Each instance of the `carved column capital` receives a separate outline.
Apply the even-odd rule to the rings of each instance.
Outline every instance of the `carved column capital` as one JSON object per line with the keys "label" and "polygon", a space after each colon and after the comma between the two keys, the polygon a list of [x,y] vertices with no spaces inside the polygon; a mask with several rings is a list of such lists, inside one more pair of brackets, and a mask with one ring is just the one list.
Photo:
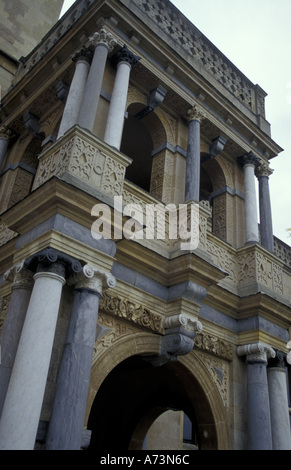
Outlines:
{"label": "carved column capital", "polygon": [[185,117],[188,122],[195,120],[201,122],[206,116],[204,112],[201,108],[196,105],[193,106],[187,110]]}
{"label": "carved column capital", "polygon": [[117,43],[117,42],[113,35],[109,32],[102,26],[101,25],[100,29],[95,32],[89,39],[89,40],[93,46],[103,45],[107,47],[110,53],[113,49]]}
{"label": "carved column capital", "polygon": [[29,270],[24,268],[24,261],[14,266],[4,273],[4,280],[8,281],[13,283],[12,289],[17,288],[31,288],[33,285],[33,273]]}
{"label": "carved column capital", "polygon": [[25,261],[23,267],[35,273],[46,272],[50,272],[61,276],[65,278],[68,277],[74,273],[79,273],[82,269],[82,265],[80,261],[75,259],[72,257],[53,248],[49,247],[37,253],[26,260]]}
{"label": "carved column capital", "polygon": [[81,46],[83,47],[75,53],[72,57],[72,61],[75,63],[79,61],[80,60],[84,60],[88,62],[89,63],[91,63],[93,56],[93,55],[92,51],[85,46]]}
{"label": "carved column capital", "polygon": [[254,152],[250,152],[246,154],[245,154],[240,157],[237,158],[238,163],[244,167],[246,165],[252,165],[255,167],[259,166],[261,162],[259,158],[252,153]]}
{"label": "carved column capital", "polygon": [[273,174],[274,170],[272,170],[267,162],[260,162],[260,163],[256,168],[256,175],[258,178],[263,177],[268,177]]}
{"label": "carved column capital", "polygon": [[276,354],[273,348],[261,342],[256,343],[248,344],[247,345],[239,346],[237,350],[239,356],[246,356],[246,363],[257,363],[259,362],[268,364],[267,363],[270,358],[275,358]]}
{"label": "carved column capital", "polygon": [[126,45],[124,45],[122,49],[121,49],[114,55],[113,59],[112,59],[115,66],[122,62],[126,62],[132,69],[140,59],[140,58],[130,51]]}
{"label": "carved column capital", "polygon": [[179,314],[169,317],[165,317],[163,323],[163,327],[167,330],[171,330],[174,328],[182,328],[192,332],[196,334],[196,333],[200,333],[202,331],[203,327],[201,322],[185,314]]}
{"label": "carved column capital", "polygon": [[96,293],[101,297],[103,292],[106,289],[115,287],[116,283],[116,279],[113,275],[95,267],[87,264],[78,273],[74,273],[68,280],[68,284],[73,286],[77,290],[83,289],[92,291]]}
{"label": "carved column capital", "polygon": [[0,139],[6,140],[8,141],[15,137],[16,135],[14,131],[5,126],[1,126],[0,129]]}

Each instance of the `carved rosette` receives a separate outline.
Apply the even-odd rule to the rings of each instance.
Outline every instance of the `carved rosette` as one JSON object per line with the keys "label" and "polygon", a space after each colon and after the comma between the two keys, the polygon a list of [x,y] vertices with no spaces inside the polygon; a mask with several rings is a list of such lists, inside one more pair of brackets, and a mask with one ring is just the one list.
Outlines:
{"label": "carved rosette", "polygon": [[187,110],[185,117],[188,122],[195,120],[201,122],[206,116],[204,112],[201,108],[196,105],[193,106]]}
{"label": "carved rosette", "polygon": [[246,363],[253,363],[258,362],[267,363],[269,358],[275,358],[276,354],[273,348],[261,342],[256,342],[258,343],[253,343],[241,346],[238,347],[237,351],[239,356],[246,356]]}
{"label": "carved rosette", "polygon": [[113,35],[109,32],[102,26],[99,30],[94,33],[89,39],[92,45],[94,46],[103,45],[107,47],[110,53],[113,49],[117,43],[117,42]]}
{"label": "carved rosette", "polygon": [[74,273],[68,281],[68,285],[73,285],[76,290],[85,289],[90,290],[96,292],[100,297],[105,289],[116,287],[116,280],[113,275],[95,267],[88,264],[86,264],[79,273]]}

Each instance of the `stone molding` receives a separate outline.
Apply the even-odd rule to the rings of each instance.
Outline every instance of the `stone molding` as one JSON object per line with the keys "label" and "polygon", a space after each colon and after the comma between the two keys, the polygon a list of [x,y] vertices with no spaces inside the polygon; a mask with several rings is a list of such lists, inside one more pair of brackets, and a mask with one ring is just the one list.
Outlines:
{"label": "stone molding", "polygon": [[74,273],[70,279],[68,279],[68,285],[73,285],[76,290],[86,289],[95,292],[101,297],[104,290],[108,288],[113,288],[116,284],[116,280],[114,276],[110,273],[108,273],[91,265],[86,264],[79,273]]}
{"label": "stone molding", "polygon": [[270,358],[275,358],[276,356],[275,350],[270,346],[260,342],[256,342],[258,343],[253,343],[244,345],[238,347],[237,351],[239,356],[246,356],[246,363],[267,363]]}

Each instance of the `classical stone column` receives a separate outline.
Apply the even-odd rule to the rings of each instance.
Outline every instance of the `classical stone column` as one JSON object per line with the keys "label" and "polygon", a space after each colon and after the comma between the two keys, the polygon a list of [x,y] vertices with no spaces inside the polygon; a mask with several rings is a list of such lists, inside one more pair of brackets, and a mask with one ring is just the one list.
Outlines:
{"label": "classical stone column", "polygon": [[246,229],[246,243],[259,242],[258,220],[257,207],[257,202],[255,184],[255,169],[258,165],[260,161],[252,152],[248,153],[238,158],[238,162],[243,166],[244,172],[244,185],[245,207]]}
{"label": "classical stone column", "polygon": [[69,92],[66,102],[64,111],[57,138],[59,138],[64,135],[67,130],[68,130],[76,124],[79,112],[83,97],[84,91],[92,57],[92,52],[85,47],[81,47],[83,48],[75,54],[72,59],[76,64],[75,68],[75,72],[72,80]]}
{"label": "classical stone column", "polygon": [[0,373],[0,417],[1,415],[7,390],[21,333],[33,285],[33,273],[23,268],[23,263],[20,263],[12,268],[4,274],[4,279],[10,282],[13,282],[10,301],[6,314],[4,323],[0,337],[1,352]]}
{"label": "classical stone column", "polygon": [[73,307],[59,373],[55,398],[46,441],[46,450],[80,450],[81,446],[87,399],[89,388],[92,361],[96,332],[99,303],[104,288],[115,287],[115,277],[89,265],[85,265],[81,272],[67,282],[73,284],[75,290]]}
{"label": "classical stone column", "polygon": [[288,404],[286,373],[286,363],[285,356],[282,352],[278,351],[276,353],[276,357],[269,362],[268,373],[271,418],[273,450],[291,450],[291,445],[290,424]]}
{"label": "classical stone column", "polygon": [[14,136],[14,132],[5,126],[0,127],[0,172],[4,163],[4,159],[8,148],[9,142]]}
{"label": "classical stone column", "polygon": [[47,249],[25,261],[24,267],[34,272],[34,285],[19,342],[0,422],[0,450],[30,450],[34,448],[46,384],[54,338],[62,290],[67,275],[71,272],[80,271],[81,267],[79,262],[53,249]]}
{"label": "classical stone column", "polygon": [[124,118],[126,107],[130,73],[134,65],[138,62],[139,57],[135,56],[125,45],[114,57],[113,61],[117,68],[114,86],[110,104],[104,138],[105,142],[119,150],[120,148],[121,141],[124,123]]}
{"label": "classical stone column", "polygon": [[248,366],[247,401],[248,413],[248,450],[272,450],[272,439],[271,424],[270,407],[268,386],[267,373],[267,367],[268,359],[275,356],[275,352],[271,347],[261,343],[255,343],[238,347],[238,355],[242,356],[246,356],[246,362]]}
{"label": "classical stone column", "polygon": [[271,202],[270,198],[269,181],[269,177],[273,172],[269,167],[268,163],[261,163],[256,170],[256,175],[258,179],[259,183],[259,200],[260,216],[260,220],[261,242],[262,246],[271,251],[274,251],[274,241],[272,219]]}
{"label": "classical stone column", "polygon": [[185,201],[194,201],[199,203],[200,195],[200,134],[201,120],[203,119],[204,115],[201,109],[196,106],[191,107],[186,114],[186,118],[188,122],[188,140],[186,162],[185,198]]}
{"label": "classical stone column", "polygon": [[87,129],[92,132],[97,111],[102,84],[108,53],[111,52],[116,44],[116,41],[112,35],[103,26],[89,38],[91,43],[95,48],[93,58],[84,92],[82,103],[79,113],[77,123],[82,127]]}

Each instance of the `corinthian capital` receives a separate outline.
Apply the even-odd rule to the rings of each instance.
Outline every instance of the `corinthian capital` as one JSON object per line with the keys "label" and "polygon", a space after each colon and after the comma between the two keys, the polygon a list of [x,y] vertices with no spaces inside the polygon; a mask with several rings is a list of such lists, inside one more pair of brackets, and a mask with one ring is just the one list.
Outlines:
{"label": "corinthian capital", "polygon": [[117,44],[117,42],[113,35],[109,32],[102,26],[101,25],[100,29],[95,32],[89,39],[92,44],[92,45],[96,46],[100,44],[104,45],[108,48],[109,52],[111,52],[116,44]]}
{"label": "corinthian capital", "polygon": [[202,109],[196,105],[193,106],[187,110],[185,118],[189,122],[193,120],[197,120],[201,122],[206,116]]}
{"label": "corinthian capital", "polygon": [[274,358],[276,355],[275,350],[270,346],[260,342],[256,342],[258,343],[253,343],[241,346],[238,347],[237,351],[239,356],[246,356],[246,361],[251,363],[252,362],[262,362],[267,363],[269,358]]}
{"label": "corinthian capital", "polygon": [[268,163],[266,162],[261,162],[257,168],[256,169],[256,176],[259,178],[265,176],[265,177],[269,177],[273,172],[272,168],[271,170]]}
{"label": "corinthian capital", "polygon": [[14,131],[5,126],[1,126],[0,129],[0,139],[6,140],[8,141],[14,137],[15,137],[15,135]]}
{"label": "corinthian capital", "polygon": [[131,67],[132,68],[140,59],[140,58],[130,51],[126,45],[124,45],[122,49],[117,52],[113,58],[113,61],[114,65],[118,65],[120,62],[124,62],[128,63]]}
{"label": "corinthian capital", "polygon": [[82,270],[78,273],[74,273],[68,281],[68,284],[74,286],[75,289],[87,289],[95,292],[101,296],[105,289],[114,287],[116,284],[116,280],[113,275],[95,267],[88,264],[83,266]]}
{"label": "corinthian capital", "polygon": [[252,165],[255,167],[257,167],[260,163],[260,159],[251,152],[245,154],[237,159],[239,164],[240,164],[243,166],[248,165],[246,164]]}

